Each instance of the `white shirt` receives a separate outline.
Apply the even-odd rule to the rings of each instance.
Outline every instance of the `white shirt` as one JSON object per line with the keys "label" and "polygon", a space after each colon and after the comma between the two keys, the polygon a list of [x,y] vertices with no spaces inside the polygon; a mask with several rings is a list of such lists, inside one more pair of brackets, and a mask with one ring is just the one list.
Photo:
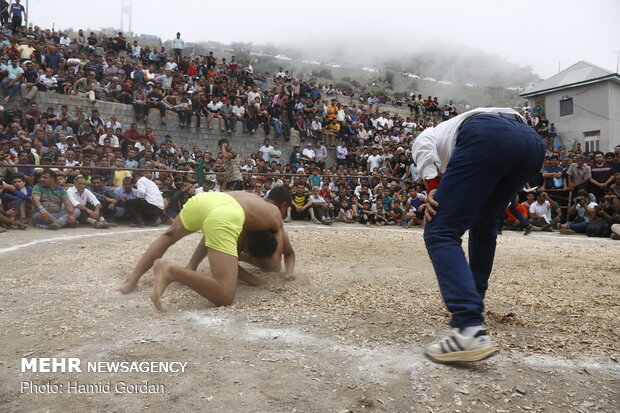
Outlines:
{"label": "white shirt", "polygon": [[100,203],[94,195],[89,189],[84,189],[83,193],[79,193],[76,187],[74,186],[67,189],[68,196],[74,208],[80,205],[86,206],[87,202],[95,206],[100,205]]}
{"label": "white shirt", "polygon": [[105,126],[107,127],[105,128],[111,128],[116,131],[116,129],[122,129],[122,126],[120,122],[116,121],[113,123],[110,121],[108,121]]}
{"label": "white shirt", "polygon": [[114,135],[113,135],[110,137],[107,134],[103,134],[105,135],[101,135],[99,139],[99,145],[104,145],[104,140],[107,136],[108,137],[110,138],[111,145],[114,147],[118,147],[120,146],[118,138]]}
{"label": "white shirt", "polygon": [[138,180],[136,184],[137,188],[137,197],[146,200],[150,204],[155,206],[163,210],[164,208],[164,202],[163,197],[159,189],[155,183],[147,178],[143,176]]}
{"label": "white shirt", "polygon": [[309,159],[315,160],[314,159],[316,155],[315,152],[312,148],[306,148],[302,150],[302,155]]}
{"label": "white shirt", "polygon": [[261,96],[260,92],[256,92],[252,91],[248,93],[248,103],[252,104],[257,96],[258,97],[260,98]]}
{"label": "white shirt", "polygon": [[549,202],[545,200],[543,204],[539,204],[538,202],[534,202],[530,207],[529,210],[531,214],[544,218],[547,223],[551,223],[551,207]]}
{"label": "white shirt", "polygon": [[375,156],[372,155],[368,157],[368,160],[369,170],[372,171],[376,168],[380,168],[381,164],[382,164],[383,158],[380,154]]}
{"label": "white shirt", "polygon": [[412,150],[412,154],[413,160],[417,167],[420,176],[424,179],[432,179],[445,172],[447,166],[450,158],[454,150],[460,126],[469,118],[474,115],[481,113],[506,113],[519,114],[511,108],[478,108],[463,113],[434,127],[430,127],[426,129],[415,139]]}
{"label": "white shirt", "polygon": [[261,146],[259,150],[262,154],[262,157],[264,161],[268,161],[269,159],[269,152],[274,148],[270,145],[268,146],[264,145],[262,146]]}
{"label": "white shirt", "polygon": [[344,146],[337,146],[336,149],[336,158],[339,159],[346,159],[347,154],[348,156],[348,151],[346,147]]}
{"label": "white shirt", "polygon": [[210,101],[208,105],[207,106],[208,109],[212,111],[219,112],[221,109],[223,105],[221,101],[219,101],[216,103],[213,102],[215,101]]}
{"label": "white shirt", "polygon": [[236,106],[236,105],[232,107],[232,112],[235,116],[239,117],[243,117],[245,113],[245,108],[242,106]]}

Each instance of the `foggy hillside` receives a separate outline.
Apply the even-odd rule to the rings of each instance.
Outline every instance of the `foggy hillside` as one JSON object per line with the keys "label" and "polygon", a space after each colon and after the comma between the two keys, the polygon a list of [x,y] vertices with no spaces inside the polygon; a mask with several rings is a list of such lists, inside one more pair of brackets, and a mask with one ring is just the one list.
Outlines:
{"label": "foggy hillside", "polygon": [[244,43],[240,42],[226,45],[215,42],[200,43],[195,50],[200,54],[215,50],[218,56],[225,57],[236,54],[239,61],[251,60],[256,71],[274,73],[280,66],[294,75],[305,79],[313,77],[319,81],[331,83],[343,89],[350,89],[401,96],[406,96],[411,93],[436,96],[457,101],[474,106],[492,105],[519,106],[518,93],[530,83],[538,83],[541,79],[528,67],[522,67],[495,55],[464,46],[437,42],[397,43],[393,42],[382,47],[372,46],[378,42],[369,43],[361,40],[349,45],[337,42],[326,42],[310,38],[305,44],[288,44],[284,45]]}

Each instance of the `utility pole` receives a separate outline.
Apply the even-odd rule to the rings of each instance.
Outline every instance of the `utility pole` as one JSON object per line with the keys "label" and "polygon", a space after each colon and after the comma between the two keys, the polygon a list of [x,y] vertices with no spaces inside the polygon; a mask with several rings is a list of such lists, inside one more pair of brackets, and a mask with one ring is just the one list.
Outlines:
{"label": "utility pole", "polygon": [[128,32],[132,32],[132,0],[121,0],[121,14],[120,31],[124,31],[125,14],[126,16],[127,14],[127,26],[128,24],[127,30]]}

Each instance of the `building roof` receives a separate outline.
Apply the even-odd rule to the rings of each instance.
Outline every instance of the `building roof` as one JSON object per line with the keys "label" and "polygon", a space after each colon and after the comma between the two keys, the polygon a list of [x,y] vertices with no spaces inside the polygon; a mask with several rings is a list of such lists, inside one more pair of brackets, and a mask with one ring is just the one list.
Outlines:
{"label": "building roof", "polygon": [[551,77],[524,91],[520,96],[525,97],[533,96],[585,84],[593,83],[610,79],[614,79],[620,81],[620,76],[617,74],[593,64],[584,61],[580,61]]}

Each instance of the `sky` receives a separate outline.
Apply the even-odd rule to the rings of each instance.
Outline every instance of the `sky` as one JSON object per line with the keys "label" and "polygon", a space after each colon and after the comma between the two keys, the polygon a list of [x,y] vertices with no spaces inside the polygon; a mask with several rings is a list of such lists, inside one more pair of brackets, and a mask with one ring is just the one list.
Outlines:
{"label": "sky", "polygon": [[[414,52],[423,47],[432,46],[437,41],[461,45],[495,54],[511,62],[524,66],[529,65],[543,79],[583,59],[615,72],[620,46],[620,0],[542,0],[537,2],[494,0],[400,0],[314,0],[310,1],[280,0],[191,1],[186,0],[124,0],[125,4],[133,3],[132,29],[134,33],[159,35],[162,39],[171,39],[180,30],[185,41],[252,42],[256,44],[294,45],[303,48],[310,43],[337,42],[346,47],[360,47],[360,53],[371,51],[380,56],[383,48],[394,48]],[[77,0],[22,0],[22,4],[28,3],[30,22],[44,28],[81,28],[120,27],[122,0],[89,1]],[[126,17],[124,31],[128,27]]]}

